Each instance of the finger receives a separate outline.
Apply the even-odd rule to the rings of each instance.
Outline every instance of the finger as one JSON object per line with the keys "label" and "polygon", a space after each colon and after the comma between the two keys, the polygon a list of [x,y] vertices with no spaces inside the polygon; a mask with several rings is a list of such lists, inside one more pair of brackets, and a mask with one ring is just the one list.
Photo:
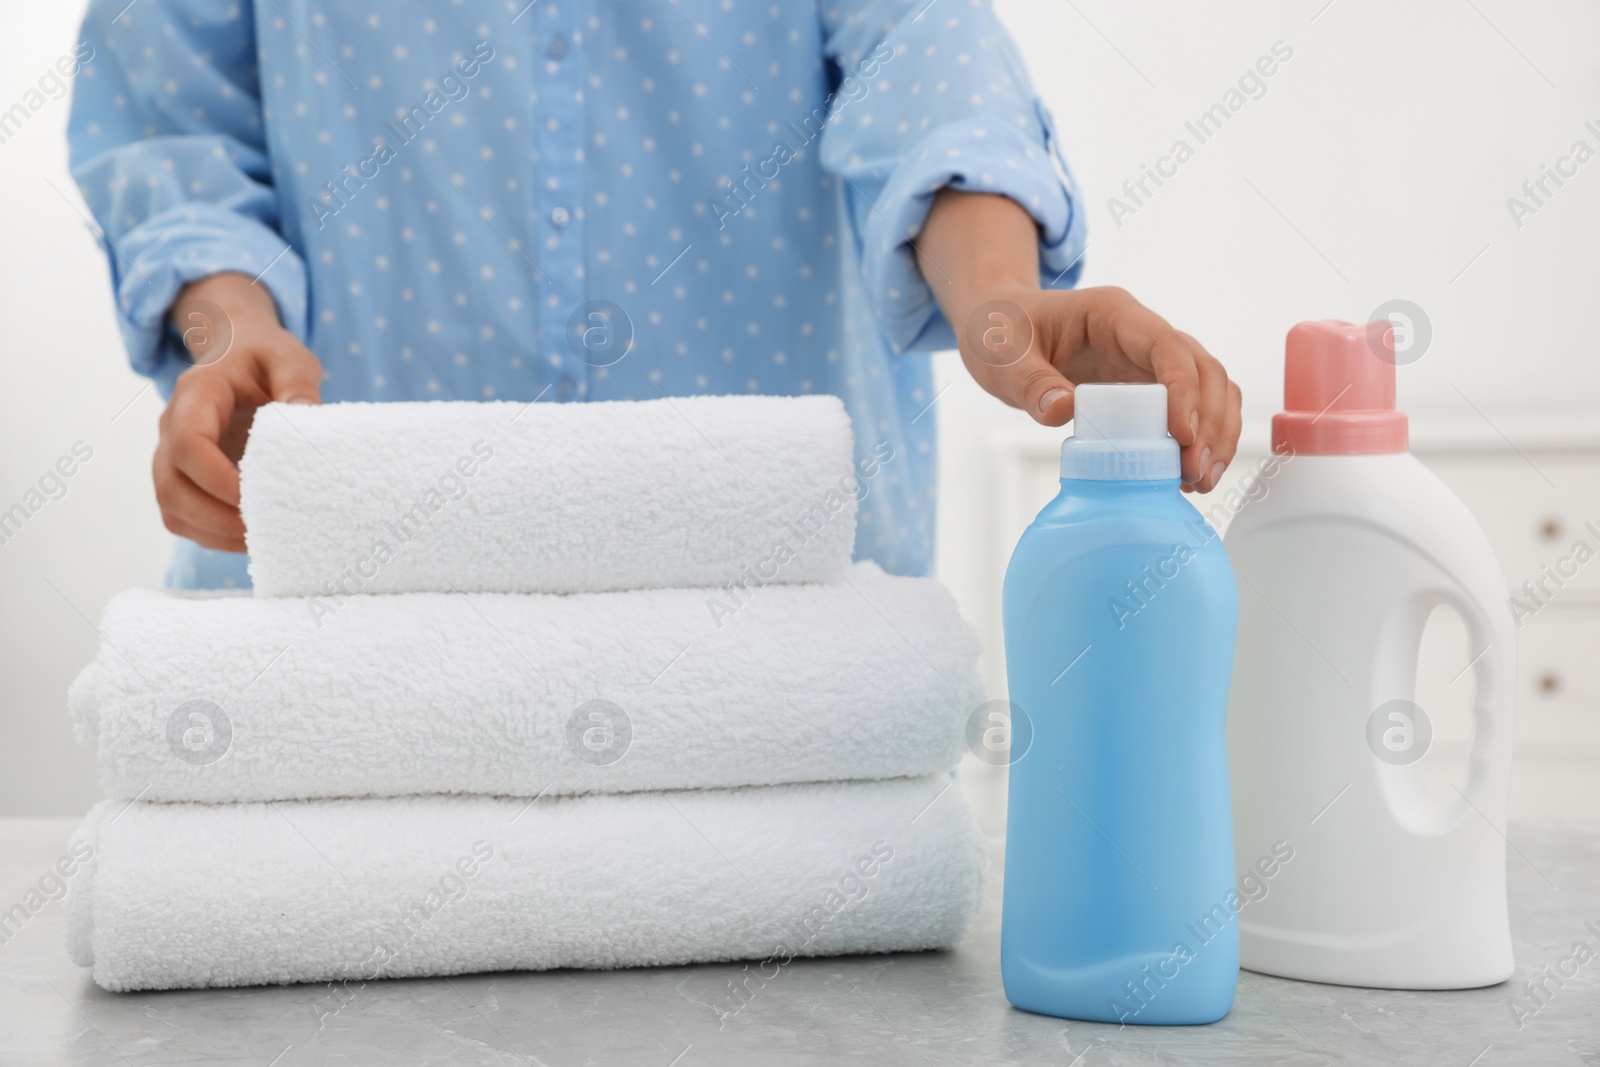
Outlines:
{"label": "finger", "polygon": [[[243,552],[245,548],[245,523],[238,521],[238,512],[230,512],[218,501],[195,490],[175,508],[161,513],[167,529],[205,545],[210,549],[220,549],[226,552]],[[185,530],[176,530],[173,523],[181,523]]]}
{"label": "finger", "polygon": [[290,335],[285,333],[281,344],[275,345],[264,358],[268,390],[272,400],[293,403],[320,403],[320,383],[324,372],[318,358]]}
{"label": "finger", "polygon": [[1031,354],[1016,367],[1012,376],[1013,386],[1020,394],[1020,405],[1038,422],[1047,426],[1062,426],[1073,417],[1075,402],[1075,387],[1043,354]]}
{"label": "finger", "polygon": [[[1213,424],[1213,429],[1219,431],[1225,419],[1219,412],[1225,407],[1226,391],[1213,397],[1204,378],[1204,366],[1209,364],[1222,373],[1223,382],[1227,382],[1226,371],[1220,361],[1198,340],[1194,336],[1183,331],[1176,331],[1189,347],[1196,361],[1197,371],[1201,372],[1202,380],[1201,409],[1199,413],[1203,424],[1207,411],[1217,416]],[[1215,411],[1211,411],[1210,404],[1214,399],[1223,405]],[[1216,443],[1208,438],[1206,442],[1216,451]]]}
{"label": "finger", "polygon": [[1062,426],[1072,417],[1074,386],[1045,356],[1036,351],[1031,351],[1018,362],[1004,367],[996,367],[978,360],[973,372],[974,377],[987,391],[1013,406],[1025,411],[1041,424],[1048,426]]}
{"label": "finger", "polygon": [[244,525],[237,510],[209,495],[180,472],[164,463],[164,456],[158,452],[155,474],[156,495],[167,529],[209,547],[232,551],[244,551]]}
{"label": "finger", "polygon": [[1229,400],[1227,376],[1220,363],[1207,355],[1202,354],[1196,358],[1195,364],[1199,379],[1199,416],[1200,432],[1194,446],[1198,453],[1196,466],[1197,486],[1206,492],[1219,481],[1232,453],[1226,449],[1223,438]]}
{"label": "finger", "polygon": [[1197,474],[1201,483],[1198,488],[1208,492],[1215,488],[1235,454],[1242,424],[1240,391],[1236,383],[1229,380],[1221,363],[1193,336],[1180,331],[1180,335],[1194,353],[1201,383],[1200,438],[1197,443],[1201,453]]}
{"label": "finger", "polygon": [[1009,301],[990,301],[978,307],[967,320],[958,341],[959,352],[971,376],[986,391],[1011,406],[1026,410],[1035,420],[1050,425],[1061,425],[1069,416],[1061,412],[1072,392],[1071,382],[1040,353],[1047,346],[1037,323],[1027,309]]}
{"label": "finger", "polygon": [[1194,444],[1199,432],[1199,391],[1198,374],[1194,366],[1194,351],[1187,338],[1158,315],[1121,290],[1109,289],[1104,296],[1095,301],[1085,320],[1086,341],[1097,354],[1109,360],[1122,359],[1150,373],[1154,380],[1166,386],[1168,394],[1168,430],[1184,448]]}
{"label": "finger", "polygon": [[1151,347],[1150,358],[1155,379],[1167,389],[1168,430],[1181,446],[1181,478],[1186,483],[1197,484],[1203,475],[1200,453],[1202,390],[1199,371],[1193,352],[1175,331],[1164,335]]}
{"label": "finger", "polygon": [[184,373],[169,405],[162,436],[170,463],[205,492],[223,502],[236,507],[240,498],[238,470],[222,451],[219,443],[236,406],[234,391],[227,379],[220,374],[206,373],[213,368],[196,368]]}
{"label": "finger", "polygon": [[166,528],[175,535],[189,539],[205,548],[242,554],[247,551],[242,538],[236,541],[218,535],[210,531],[190,525],[180,520],[170,517],[164,517]]}
{"label": "finger", "polygon": [[1026,310],[1015,305],[986,307],[987,315],[970,320],[958,349],[970,373],[982,388],[1011,406],[1022,409],[1043,425],[1060,426],[1071,418],[1074,386],[1048,356],[1050,343]]}
{"label": "finger", "polygon": [[[1242,431],[1242,401],[1241,390],[1237,383],[1230,380],[1227,384],[1227,413],[1219,440],[1216,446],[1225,470],[1235,456],[1239,437]],[[1215,479],[1210,488],[1216,488]]]}

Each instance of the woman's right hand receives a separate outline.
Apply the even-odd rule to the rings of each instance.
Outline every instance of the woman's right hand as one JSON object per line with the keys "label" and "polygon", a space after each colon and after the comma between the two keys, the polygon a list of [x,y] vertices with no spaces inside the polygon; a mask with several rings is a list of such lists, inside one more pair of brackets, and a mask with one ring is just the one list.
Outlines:
{"label": "woman's right hand", "polygon": [[244,274],[228,273],[210,276],[185,286],[172,306],[171,317],[195,364],[179,376],[173,393],[161,417],[159,439],[153,461],[153,481],[166,529],[210,549],[245,553],[245,526],[239,512],[240,480],[237,465],[257,408],[271,401],[320,403],[321,366],[316,356],[281,325],[273,298]]}

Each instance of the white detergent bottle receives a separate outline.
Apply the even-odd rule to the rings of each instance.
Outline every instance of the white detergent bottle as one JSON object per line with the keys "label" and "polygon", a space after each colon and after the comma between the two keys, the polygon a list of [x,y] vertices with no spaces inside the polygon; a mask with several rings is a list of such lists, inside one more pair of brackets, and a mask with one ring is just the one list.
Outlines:
{"label": "white detergent bottle", "polygon": [[[1408,451],[1406,415],[1396,410],[1393,334],[1388,323],[1307,322],[1293,327],[1286,342],[1285,411],[1274,417],[1266,493],[1239,513],[1224,538],[1239,582],[1239,631],[1228,722],[1237,856],[1241,870],[1257,869],[1240,914],[1241,966],[1256,972],[1327,983],[1403,989],[1473,988],[1498,983],[1514,972],[1506,902],[1505,825],[1514,707],[1515,640],[1505,581],[1486,538],[1468,509]],[[1427,792],[1418,763],[1432,731],[1413,701],[1423,625],[1439,604],[1455,609],[1470,636],[1473,735],[1467,766],[1444,799]]]}

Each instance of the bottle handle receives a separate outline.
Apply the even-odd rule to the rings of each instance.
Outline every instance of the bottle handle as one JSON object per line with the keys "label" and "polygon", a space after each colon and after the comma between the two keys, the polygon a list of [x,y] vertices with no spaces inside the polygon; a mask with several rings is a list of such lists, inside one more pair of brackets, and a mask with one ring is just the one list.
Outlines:
{"label": "bottle handle", "polygon": [[1403,601],[1380,632],[1377,666],[1372,677],[1371,707],[1377,709],[1394,700],[1408,700],[1415,708],[1417,660],[1424,629],[1435,608],[1446,604],[1454,610],[1467,628],[1469,663],[1462,673],[1472,671],[1475,681],[1470,711],[1473,725],[1472,741],[1467,755],[1466,782],[1453,784],[1455,794],[1442,803],[1429,794],[1415,761],[1392,764],[1380,758],[1374,760],[1381,792],[1392,817],[1411,832],[1432,837],[1454,828],[1475,809],[1485,810],[1497,766],[1505,766],[1504,749],[1511,744],[1512,718],[1501,694],[1506,691],[1502,679],[1515,671],[1515,644],[1503,627],[1495,626],[1485,606],[1456,585],[1432,585],[1418,589]]}

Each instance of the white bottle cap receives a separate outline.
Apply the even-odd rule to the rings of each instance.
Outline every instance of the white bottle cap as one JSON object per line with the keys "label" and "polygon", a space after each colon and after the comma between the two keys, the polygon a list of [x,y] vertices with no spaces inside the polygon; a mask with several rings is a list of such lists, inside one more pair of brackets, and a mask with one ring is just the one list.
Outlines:
{"label": "white bottle cap", "polygon": [[1167,433],[1167,394],[1164,384],[1087,384],[1076,387],[1073,434],[1062,443],[1061,477],[1096,480],[1159,480],[1181,478],[1179,444]]}

